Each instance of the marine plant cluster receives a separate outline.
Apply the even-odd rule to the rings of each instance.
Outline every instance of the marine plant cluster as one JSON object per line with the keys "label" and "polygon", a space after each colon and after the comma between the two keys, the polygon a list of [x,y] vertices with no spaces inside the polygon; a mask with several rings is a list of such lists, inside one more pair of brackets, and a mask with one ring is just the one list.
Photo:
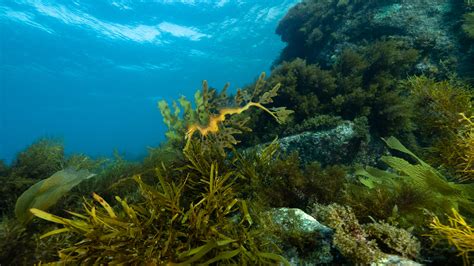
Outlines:
{"label": "marine plant cluster", "polygon": [[[277,32],[287,44],[268,78],[263,73],[252,83],[230,95],[227,83],[220,92],[204,82],[192,101],[182,97],[173,102],[160,101],[158,106],[167,127],[166,142],[150,150],[143,162],[128,162],[117,155],[111,159],[92,159],[85,155],[66,156],[61,142],[45,139],[36,142],[19,154],[11,165],[0,163],[1,190],[0,263],[23,264],[54,262],[82,264],[112,264],[155,265],[224,264],[269,265],[296,263],[329,253],[333,263],[363,264],[380,262],[392,255],[428,264],[472,263],[474,248],[474,120],[472,75],[464,71],[461,61],[455,62],[425,35],[410,42],[398,28],[387,28],[367,35],[366,25],[376,25],[378,15],[389,16],[393,8],[404,9],[398,1],[306,0],[293,7],[279,24]],[[354,125],[357,142],[347,153],[371,158],[366,160],[337,161],[335,157],[321,162],[296,152],[284,153],[282,138],[298,139],[301,134],[316,134],[346,124]],[[284,232],[272,217],[280,208],[298,208],[308,213],[326,227],[330,234],[298,231],[295,226]],[[462,48],[472,46],[471,26],[472,3],[466,1],[457,11],[463,19],[456,25]],[[330,241],[330,248],[325,248],[324,241]],[[331,136],[335,142],[342,136]],[[432,64],[433,60],[445,63]]]}

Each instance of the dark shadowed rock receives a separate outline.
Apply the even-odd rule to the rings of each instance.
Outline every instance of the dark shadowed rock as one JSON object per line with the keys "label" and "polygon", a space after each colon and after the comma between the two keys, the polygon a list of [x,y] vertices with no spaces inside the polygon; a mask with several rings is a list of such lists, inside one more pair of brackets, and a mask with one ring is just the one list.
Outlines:
{"label": "dark shadowed rock", "polygon": [[399,40],[420,51],[423,55],[419,60],[417,68],[420,73],[438,74],[447,70],[452,71],[467,64],[472,63],[472,52],[468,52],[472,48],[473,42],[464,41],[460,22],[465,11],[462,1],[448,0],[421,0],[413,1],[409,0],[377,1],[348,1],[332,0],[326,1],[306,0],[293,7],[281,21],[277,29],[277,34],[281,35],[282,40],[288,44],[277,62],[290,61],[297,57],[305,59],[310,63],[316,63],[323,66],[330,66],[345,48],[356,48],[383,38]]}

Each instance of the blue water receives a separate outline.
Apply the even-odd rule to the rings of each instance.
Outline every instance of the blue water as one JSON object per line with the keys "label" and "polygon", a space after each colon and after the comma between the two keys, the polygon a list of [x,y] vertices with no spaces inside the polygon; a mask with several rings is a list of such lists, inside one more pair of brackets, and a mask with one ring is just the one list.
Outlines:
{"label": "blue water", "polygon": [[199,88],[202,79],[207,79],[212,87],[220,88],[229,80],[233,89],[252,82],[261,71],[269,71],[272,61],[278,56],[283,44],[274,32],[278,22],[296,0],[243,1],[239,0],[135,0],[80,0],[70,1],[22,0],[4,1],[0,1],[0,158],[10,162],[15,154],[40,137],[53,137],[63,140],[67,153],[83,153],[93,156],[108,156],[116,149],[130,159],[146,155],[146,146],[157,146],[164,138],[165,127],[156,105],[159,99],[174,100],[181,95],[190,96]]}

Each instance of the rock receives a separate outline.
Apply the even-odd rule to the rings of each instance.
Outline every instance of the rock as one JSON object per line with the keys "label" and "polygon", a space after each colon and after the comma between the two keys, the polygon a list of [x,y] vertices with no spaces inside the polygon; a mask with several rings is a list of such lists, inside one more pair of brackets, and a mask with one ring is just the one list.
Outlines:
{"label": "rock", "polygon": [[387,256],[383,258],[376,262],[369,264],[372,265],[389,265],[411,266],[416,266],[423,265],[409,259],[405,258],[395,255],[387,255]]}
{"label": "rock", "polygon": [[[344,121],[333,128],[314,131],[309,131],[298,134],[288,136],[277,140],[281,154],[290,154],[293,152],[297,152],[301,162],[306,163],[317,161],[323,166],[329,165],[344,164],[349,165],[354,163],[373,166],[377,164],[381,156],[388,152],[383,142],[378,138],[372,138],[368,132],[359,130],[354,122],[350,121]],[[271,143],[264,143],[244,150],[244,152],[255,150],[259,151]]]}
{"label": "rock", "polygon": [[422,62],[417,66],[426,73],[432,68],[436,68],[440,59],[446,59],[446,51],[458,51],[459,47],[455,33],[452,29],[456,21],[447,19],[453,11],[453,3],[449,0],[420,0],[418,1],[400,1],[379,7],[374,10],[374,14],[370,22],[371,28],[380,30],[389,29],[393,32],[397,32],[397,35],[404,36],[407,40],[411,41],[413,46],[419,49],[430,51],[430,58],[429,62]]}
{"label": "rock", "polygon": [[345,121],[336,127],[328,130],[317,131],[311,132],[307,132],[282,138],[278,140],[281,151],[285,154],[289,154],[297,151],[302,162],[306,163],[314,161],[319,161],[322,165],[347,164],[355,163],[354,162],[373,165],[384,149],[382,143],[373,142],[367,143],[368,136],[361,136],[353,122]]}
{"label": "rock", "polygon": [[459,22],[464,12],[459,3],[453,0],[421,0],[413,1],[409,0],[389,1],[348,1],[344,0],[322,1],[311,1],[307,0],[300,3],[291,9],[280,23],[276,31],[287,45],[279,61],[289,61],[297,57],[305,59],[310,63],[316,63],[322,66],[330,66],[335,63],[335,59],[346,48],[356,48],[383,38],[401,40],[420,51],[422,55],[417,66],[419,73],[429,73],[435,75],[448,69],[453,72],[459,67],[472,64],[472,52],[473,42],[466,42],[459,38],[462,33]]}
{"label": "rock", "polygon": [[282,248],[284,257],[293,265],[312,265],[332,262],[333,258],[331,251],[332,230],[318,222],[316,219],[299,209],[293,208],[279,208],[271,211],[272,220],[274,221],[276,229],[280,235],[280,239],[283,240]]}
{"label": "rock", "polygon": [[292,230],[296,230],[300,233],[307,234],[315,233],[316,232],[320,234],[325,237],[330,237],[332,234],[332,229],[318,222],[315,218],[301,210],[296,208],[280,208],[272,210],[272,220],[285,231]]}

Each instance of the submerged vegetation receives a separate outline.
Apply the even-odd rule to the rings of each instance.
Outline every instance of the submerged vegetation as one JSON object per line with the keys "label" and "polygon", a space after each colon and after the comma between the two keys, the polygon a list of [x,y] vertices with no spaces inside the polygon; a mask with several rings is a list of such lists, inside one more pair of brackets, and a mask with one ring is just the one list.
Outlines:
{"label": "submerged vegetation", "polygon": [[[246,90],[239,90],[232,101],[226,94],[227,84],[218,95],[215,89],[209,89],[206,81],[203,82],[202,90],[195,93],[195,103],[196,108],[192,110],[191,103],[184,96],[179,99],[180,109],[175,101],[173,104],[174,112],[172,113],[166,101],[160,101],[159,106],[165,123],[168,127],[168,131],[166,135],[169,139],[172,145],[182,148],[183,144],[186,139],[186,147],[196,132],[200,133],[204,142],[202,146],[205,149],[212,146],[218,148],[221,155],[224,155],[224,148],[231,148],[238,143],[234,135],[244,133],[252,130],[245,125],[248,121],[248,117],[237,117],[233,115],[242,113],[252,107],[265,111],[266,115],[270,115],[279,123],[284,122],[293,111],[287,110],[286,107],[276,107],[268,108],[263,106],[273,102],[273,99],[277,94],[281,84],[277,83],[271,89],[264,91],[265,83],[265,73],[262,73],[258,79],[252,91]],[[185,114],[180,117],[181,108]],[[228,107],[232,104],[235,107]],[[230,119],[226,118],[231,115]]]}
{"label": "submerged vegetation", "polygon": [[[347,207],[336,204],[324,205],[316,204],[313,208],[313,215],[336,231],[332,242],[338,250],[345,256],[351,259],[352,262],[366,264],[376,261],[383,257],[383,252],[388,252],[391,254],[398,254],[410,258],[415,258],[419,255],[420,249],[420,242],[409,232],[404,230],[383,222],[374,222],[361,225],[350,207]],[[382,246],[384,250],[381,250]]]}
{"label": "submerged vegetation", "polygon": [[[31,207],[31,212],[38,217],[65,226],[46,233],[41,238],[66,233],[80,235],[76,243],[59,251],[58,260],[62,262],[96,263],[161,264],[170,262],[182,264],[224,262],[228,263],[267,264],[278,262],[286,263],[267,228],[270,224],[255,204],[245,199],[245,184],[258,176],[249,174],[236,167],[237,164],[251,165],[232,148],[236,141],[232,135],[239,131],[232,130],[234,116],[225,116],[233,113],[225,110],[235,110],[239,113],[251,105],[264,109],[278,122],[282,123],[290,112],[284,108],[267,109],[262,105],[270,102],[277,93],[278,85],[268,91],[262,91],[260,84],[252,94],[242,93],[236,101],[237,107],[224,109],[209,105],[210,99],[205,100],[208,109],[192,110],[197,117],[207,115],[212,126],[212,119],[218,117],[214,125],[216,129],[198,136],[190,131],[196,125],[187,120],[185,124],[189,130],[181,136],[186,142],[179,157],[175,159],[176,168],[163,165],[151,169],[144,169],[133,176],[141,196],[136,198],[132,204],[116,195],[116,202],[121,208],[116,211],[106,200],[94,193],[93,198],[102,207],[96,207],[94,202],[86,201],[84,205],[84,215],[77,211],[67,211],[75,218],[67,219],[44,211],[45,205],[37,203],[44,196],[27,191],[31,203],[21,203]],[[53,184],[64,174],[59,171],[49,179],[44,179],[42,183]],[[66,182],[59,186],[65,191],[69,189]],[[239,160],[228,160],[227,156],[232,155]],[[261,84],[265,83],[263,74],[259,80]],[[270,159],[265,152],[261,155]],[[257,101],[252,101],[252,97],[257,97]],[[25,202],[20,196],[19,202]],[[221,115],[214,115],[212,110]],[[203,94],[207,90],[204,85]],[[151,182],[146,184],[145,179]]]}
{"label": "submerged vegetation", "polygon": [[[59,233],[72,232],[83,235],[83,239],[74,245],[59,252],[60,262],[101,263],[149,264],[158,265],[171,262],[186,266],[192,263],[237,262],[256,265],[274,263],[285,259],[270,252],[279,250],[263,237],[265,229],[259,221],[260,217],[250,214],[248,204],[243,200],[239,200],[233,188],[236,176],[232,172],[220,174],[217,165],[212,164],[209,174],[200,178],[192,188],[187,188],[186,178],[182,183],[176,184],[158,172],[159,186],[151,186],[144,183],[139,175],[134,177],[145,202],[131,205],[117,196],[116,200],[122,207],[120,211],[114,211],[106,201],[96,194],[92,197],[102,206],[98,208],[91,202],[86,202],[85,209],[87,216],[71,212],[75,219],[66,219],[32,208],[33,214],[46,220],[64,225],[64,228],[49,232],[44,237]],[[187,206],[189,200],[184,194],[199,195],[199,191],[203,193]]]}
{"label": "submerged vegetation", "polygon": [[[295,263],[327,253],[334,263],[376,263],[392,254],[423,263],[459,263],[455,248],[466,264],[471,263],[473,250],[474,186],[474,119],[472,77],[461,71],[462,66],[441,49],[446,44],[427,35],[410,40],[410,33],[394,26],[370,31],[380,22],[376,19],[402,10],[403,6],[392,1],[305,0],[291,9],[280,23],[277,32],[287,44],[268,79],[263,74],[252,84],[232,95],[227,93],[228,83],[221,91],[211,88],[205,80],[192,101],[182,97],[170,104],[163,100],[157,103],[167,130],[165,143],[150,150],[143,162],[127,162],[118,155],[111,159],[92,159],[84,155],[65,156],[62,144],[54,140],[40,139],[18,155],[10,166],[0,161],[1,198],[0,211],[3,216],[0,226],[0,264],[27,264],[54,262],[81,264],[225,264],[262,265]],[[352,160],[339,160],[329,152],[321,152],[329,158],[322,163],[297,152],[285,153],[290,145],[314,148],[316,144],[301,137],[302,133],[323,135],[321,149],[335,149],[331,144],[352,133],[357,145],[342,146],[358,150],[345,151]],[[277,228],[272,216],[280,208],[297,208],[309,212],[332,233],[298,231],[295,224],[287,233]],[[466,4],[462,21],[451,27],[464,29],[461,55],[472,55],[470,27],[471,3]],[[321,244],[327,236],[335,249]],[[285,249],[294,244],[298,257]]]}
{"label": "submerged vegetation", "polygon": [[66,194],[74,187],[83,181],[96,175],[85,170],[77,171],[69,168],[69,169],[62,170],[57,172],[50,177],[42,180],[28,188],[23,194],[18,197],[15,207],[15,215],[18,220],[23,223],[28,223],[33,216],[30,212],[30,208],[39,208],[43,210],[46,210],[57,202],[62,197]]}
{"label": "submerged vegetation", "polygon": [[470,159],[470,140],[469,131],[472,126],[469,122],[469,117],[474,114],[473,105],[474,92],[470,87],[455,80],[437,81],[423,76],[410,78],[403,83],[413,97],[414,108],[419,111],[414,117],[414,121],[418,128],[416,132],[418,141],[421,145],[430,147],[423,152],[429,161],[437,165],[441,165],[453,173],[458,180],[463,181],[473,177],[468,174],[469,170],[473,166],[469,163]]}
{"label": "submerged vegetation", "polygon": [[[410,151],[395,138],[392,137],[385,140],[386,144],[392,149],[403,154],[407,159],[394,156],[384,156],[380,159],[395,170],[395,173],[369,167],[365,169],[359,169],[356,174],[363,177],[359,181],[372,191],[380,190],[389,192],[392,197],[388,207],[397,207],[397,214],[399,222],[408,227],[414,225],[420,226],[424,224],[422,209],[424,209],[436,214],[440,215],[448,212],[452,209],[463,209],[469,212],[471,215],[474,214],[474,184],[459,184],[451,182],[435,169],[426,163]],[[383,210],[389,210],[387,207],[377,206],[378,211]],[[386,213],[377,218],[388,217],[390,213]],[[359,197],[363,195],[377,194],[373,192],[371,193],[356,195]],[[362,209],[369,207],[361,205]],[[365,201],[359,199],[361,204]],[[403,199],[398,197],[404,195]]]}
{"label": "submerged vegetation", "polygon": [[[263,114],[252,119],[253,125],[259,125],[251,136],[255,143],[271,140],[275,135],[285,135],[299,133],[296,129],[305,130],[313,130],[319,127],[330,125],[336,121],[347,120],[367,119],[372,131],[382,136],[405,134],[410,133],[414,127],[411,119],[413,115],[412,108],[397,81],[407,76],[419,56],[415,49],[407,48],[403,42],[384,40],[372,44],[360,49],[345,49],[340,55],[333,66],[327,69],[301,59],[297,59],[280,64],[273,70],[268,82],[271,86],[278,83],[282,84],[281,92],[274,100],[275,105],[284,105],[295,111],[289,126],[281,127],[275,127],[268,124]],[[315,126],[298,127],[303,124]]]}
{"label": "submerged vegetation", "polygon": [[432,222],[430,223],[430,227],[433,231],[430,236],[435,240],[448,240],[451,245],[455,246],[458,251],[460,256],[462,256],[465,265],[470,265],[470,264],[474,250],[474,229],[471,225],[466,222],[465,218],[460,215],[456,209],[452,209],[452,216],[449,216],[449,225],[443,224],[438,217],[434,217]]}

